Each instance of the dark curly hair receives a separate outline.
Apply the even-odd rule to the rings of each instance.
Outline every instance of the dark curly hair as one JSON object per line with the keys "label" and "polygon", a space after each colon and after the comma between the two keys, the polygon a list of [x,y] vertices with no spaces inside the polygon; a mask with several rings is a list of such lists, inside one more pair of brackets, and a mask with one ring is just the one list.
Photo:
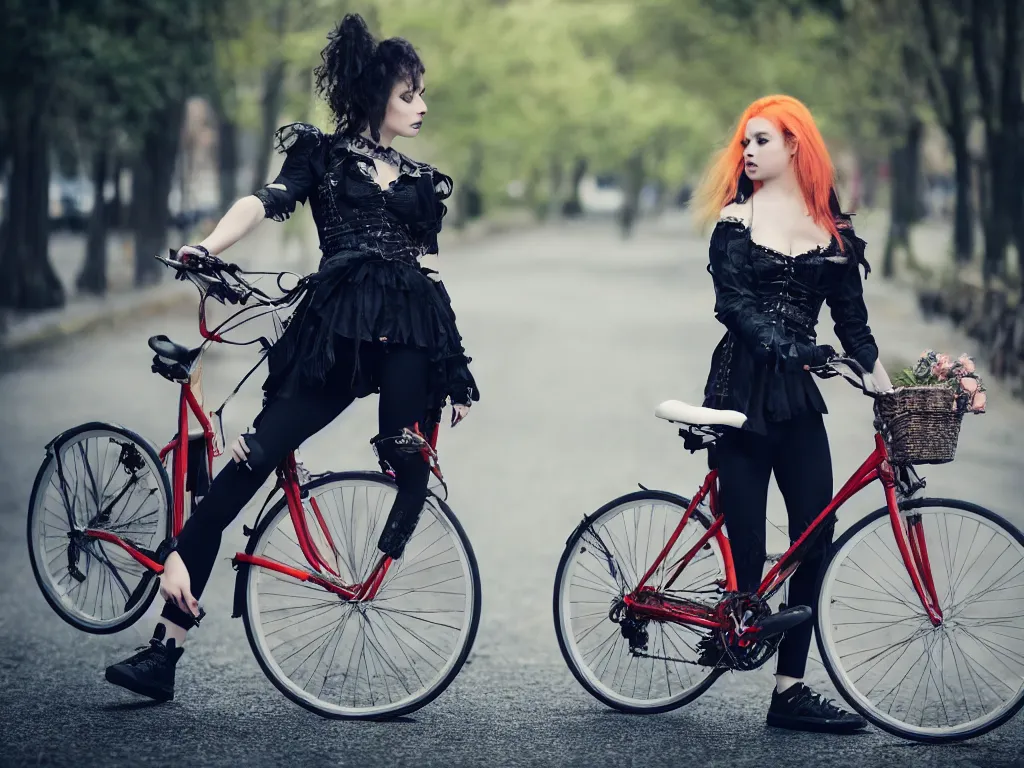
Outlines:
{"label": "dark curly hair", "polygon": [[323,62],[314,71],[317,93],[325,98],[332,111],[339,131],[348,135],[358,134],[369,128],[374,141],[380,141],[379,128],[383,122],[391,92],[396,82],[409,81],[415,89],[420,89],[425,68],[419,56],[411,44],[403,38],[390,38],[377,43],[360,14],[348,14],[328,36],[328,43],[321,53]]}

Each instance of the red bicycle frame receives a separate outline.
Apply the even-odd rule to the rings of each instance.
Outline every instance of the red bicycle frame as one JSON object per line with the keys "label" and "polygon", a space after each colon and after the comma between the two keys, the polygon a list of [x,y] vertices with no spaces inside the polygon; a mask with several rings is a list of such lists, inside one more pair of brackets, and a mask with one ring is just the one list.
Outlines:
{"label": "red bicycle frame", "polygon": [[[623,598],[624,603],[637,617],[693,625],[710,629],[724,629],[722,617],[712,608],[664,594],[701,549],[713,538],[718,542],[724,563],[725,583],[720,585],[726,591],[736,591],[736,576],[729,542],[722,530],[724,519],[718,509],[717,470],[713,469],[709,473],[664,547],[632,592]],[[756,594],[764,600],[776,593],[801,563],[801,554],[843,504],[864,488],[877,480],[883,484],[891,524],[902,560],[923,608],[934,626],[940,626],[943,618],[932,574],[922,522],[919,515],[902,515],[899,509],[893,472],[883,437],[876,432],[874,450],[824,509],[782,556],[763,579]],[[706,498],[714,519],[708,529],[684,555],[665,569],[670,575],[663,585],[649,586],[650,579],[665,561],[687,523]]]}
{"label": "red bicycle frame", "polygon": [[[392,562],[390,557],[383,555],[363,583],[345,584],[318,547],[310,531],[304,509],[294,452],[290,452],[277,468],[278,488],[283,491],[299,546],[311,569],[304,570],[283,564],[269,558],[237,553],[232,561],[266,568],[302,581],[314,583],[347,600],[370,600],[374,598]],[[179,400],[177,434],[159,451],[159,460],[164,463],[169,453],[173,452],[171,476],[172,536],[177,537],[184,526],[186,517],[185,506],[189,460],[189,415],[194,416],[201,428],[205,443],[206,465],[209,477],[213,477],[213,458],[222,454],[216,448],[216,434],[210,419],[202,408],[190,379],[182,382]],[[98,529],[86,529],[85,535],[120,547],[153,574],[162,574],[163,566],[156,558],[156,553],[143,551],[111,532]],[[434,425],[429,437],[422,434],[417,423],[412,431],[425,442],[421,452],[436,477],[441,478],[439,467],[431,459],[436,457],[436,446],[440,422]],[[336,559],[339,554],[316,499],[309,497],[309,508],[324,539]],[[223,340],[219,333],[207,329],[204,297],[200,304],[200,334],[208,341],[218,342]],[[199,361],[193,361],[192,371]]]}

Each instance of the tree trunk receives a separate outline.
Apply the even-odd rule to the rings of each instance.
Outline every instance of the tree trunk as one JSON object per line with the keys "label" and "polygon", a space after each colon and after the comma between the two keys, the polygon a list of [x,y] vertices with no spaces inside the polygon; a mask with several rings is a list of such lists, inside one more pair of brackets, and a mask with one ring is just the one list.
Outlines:
{"label": "tree trunk", "polygon": [[923,126],[917,118],[911,118],[904,134],[902,144],[893,148],[890,154],[891,189],[890,194],[890,226],[884,253],[882,271],[885,277],[895,276],[897,254],[900,250],[906,254],[908,265],[914,264],[910,237],[912,226],[917,217],[919,194],[919,168],[920,148]]}
{"label": "tree trunk", "polygon": [[550,220],[556,218],[562,205],[564,186],[564,179],[565,175],[563,163],[557,151],[550,157],[550,178],[549,182],[550,192],[548,199],[547,208],[544,218]]}
{"label": "tree trunk", "polygon": [[860,196],[857,202],[859,209],[871,210],[876,205],[879,183],[879,162],[873,158],[867,159],[861,158],[859,165],[861,170]]}
{"label": "tree trunk", "polygon": [[0,178],[5,176],[11,141],[8,128],[8,118],[3,100],[0,100]]}
{"label": "tree trunk", "polygon": [[123,229],[127,220],[124,209],[125,205],[123,201],[121,179],[125,166],[122,151],[113,151],[112,163],[113,197],[108,204],[107,224],[109,230],[118,230]]}
{"label": "tree trunk", "polygon": [[541,168],[537,165],[532,165],[528,171],[525,183],[524,199],[528,207],[533,213],[538,220],[543,220],[546,215],[546,209],[543,190],[543,182],[544,176]]}
{"label": "tree trunk", "polygon": [[[924,130],[923,122],[913,116],[907,129],[906,142],[906,193],[907,197],[906,202],[910,224],[918,223],[924,216],[925,208],[922,194],[921,149]],[[908,250],[908,256],[912,257],[912,253]]]}
{"label": "tree trunk", "polygon": [[974,222],[972,206],[971,159],[967,144],[966,127],[964,131],[951,136],[953,147],[955,166],[955,203],[954,226],[954,259],[959,264],[969,263],[973,257],[974,247]]}
{"label": "tree trunk", "polygon": [[1016,207],[1012,214],[1012,219],[1014,223],[1014,232],[1015,246],[1017,253],[1017,262],[1019,285],[1018,301],[1019,315],[1024,321],[1024,189],[1020,189],[1019,182],[1024,176],[1024,151],[1018,145],[1017,152],[1017,171],[1014,178],[1018,180]]}
{"label": "tree trunk", "polygon": [[627,162],[624,175],[623,203],[620,213],[620,225],[623,237],[628,238],[632,234],[639,211],[640,196],[645,180],[644,154],[642,149],[637,149]]}
{"label": "tree trunk", "polygon": [[[278,127],[277,121],[283,96],[283,87],[287,70],[285,62],[278,53],[263,73],[263,92],[261,104],[261,129],[257,150],[256,165],[250,192],[254,192],[269,182],[268,178],[274,135]],[[278,46],[282,45],[287,28],[289,0],[279,0],[273,20]]]}
{"label": "tree trunk", "polygon": [[180,141],[181,127],[184,111],[184,102],[179,102],[162,110],[143,137],[141,151],[133,169],[133,206],[135,261],[134,281],[137,288],[158,282],[162,274],[162,265],[153,258],[166,248],[169,220],[168,202]]}
{"label": "tree trunk", "polygon": [[1005,164],[1005,154],[1002,150],[1003,142],[996,131],[986,131],[987,178],[988,189],[985,199],[987,204],[982,216],[985,241],[984,248],[983,273],[986,283],[1005,274],[1005,258],[1009,235],[1004,215],[1008,194]]}
{"label": "tree trunk", "polygon": [[585,174],[588,166],[586,158],[581,157],[576,159],[570,178],[570,185],[568,191],[568,197],[563,205],[562,210],[563,216],[570,218],[578,217],[582,215],[582,207],[580,199],[580,185]]}
{"label": "tree trunk", "polygon": [[225,212],[234,202],[238,196],[237,188],[238,184],[239,157],[238,144],[238,125],[219,107],[217,111],[218,129],[218,169],[219,191],[219,205],[221,213]]}
{"label": "tree trunk", "polygon": [[284,62],[278,61],[270,65],[264,73],[264,85],[261,106],[261,126],[257,150],[255,170],[249,192],[253,192],[268,183],[274,135],[278,127],[277,123],[283,91],[283,85],[286,71]]}
{"label": "tree trunk", "polygon": [[8,180],[5,223],[0,234],[0,305],[16,309],[37,310],[62,306],[65,300],[64,289],[49,260],[48,247],[49,225],[49,146],[47,110],[48,94],[34,88],[21,90],[13,95],[8,103],[8,135],[10,142],[11,174]]}
{"label": "tree trunk", "polygon": [[897,251],[909,249],[909,222],[905,214],[905,185],[906,170],[904,159],[905,147],[893,147],[890,153],[890,215],[889,228],[883,255],[882,272],[883,277],[890,278],[895,275]]}
{"label": "tree trunk", "polygon": [[479,180],[482,176],[484,157],[482,148],[478,143],[474,143],[470,148],[469,162],[461,185],[456,184],[456,194],[458,201],[456,220],[456,226],[461,227],[470,221],[480,217],[483,213],[483,198],[479,188]]}
{"label": "tree trunk", "polygon": [[79,291],[100,295],[105,294],[107,289],[107,229],[108,213],[105,202],[104,193],[110,159],[107,141],[100,141],[95,150],[93,158],[92,177],[94,192],[94,203],[87,227],[86,255],[83,267],[75,282]]}
{"label": "tree trunk", "polygon": [[1014,178],[1024,100],[1022,96],[1022,53],[1020,37],[1020,0],[1003,0],[1002,3],[991,2],[971,4],[971,32],[974,72],[985,128],[988,175],[987,205],[982,214],[985,236],[983,271],[986,283],[1006,273],[1005,256],[1013,219],[1017,212],[1015,205],[1019,180]]}

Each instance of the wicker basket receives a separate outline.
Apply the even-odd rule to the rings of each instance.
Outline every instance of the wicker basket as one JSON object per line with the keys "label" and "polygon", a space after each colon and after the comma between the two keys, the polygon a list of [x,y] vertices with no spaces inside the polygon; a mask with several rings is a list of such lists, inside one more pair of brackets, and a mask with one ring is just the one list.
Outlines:
{"label": "wicker basket", "polygon": [[876,400],[875,411],[880,422],[879,426],[888,446],[891,463],[896,464],[939,464],[954,461],[961,423],[964,413],[962,409],[955,406],[955,393],[947,387],[903,387]]}

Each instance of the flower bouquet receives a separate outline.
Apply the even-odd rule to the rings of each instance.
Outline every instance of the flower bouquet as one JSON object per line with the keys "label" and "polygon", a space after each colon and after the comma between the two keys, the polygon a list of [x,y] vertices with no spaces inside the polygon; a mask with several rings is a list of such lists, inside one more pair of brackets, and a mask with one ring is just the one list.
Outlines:
{"label": "flower bouquet", "polygon": [[907,368],[897,374],[893,379],[893,387],[942,387],[950,389],[953,393],[953,409],[964,412],[977,413],[984,413],[986,408],[986,390],[976,370],[974,359],[965,354],[954,360],[948,355],[938,354],[932,350],[925,350],[913,368]]}
{"label": "flower bouquet", "polygon": [[904,369],[893,377],[894,391],[876,400],[876,413],[889,450],[890,460],[896,464],[934,464],[950,462],[954,458],[962,419],[965,413],[984,413],[986,405],[986,393],[972,358],[965,354],[955,360],[949,356],[926,350],[913,367]]}

